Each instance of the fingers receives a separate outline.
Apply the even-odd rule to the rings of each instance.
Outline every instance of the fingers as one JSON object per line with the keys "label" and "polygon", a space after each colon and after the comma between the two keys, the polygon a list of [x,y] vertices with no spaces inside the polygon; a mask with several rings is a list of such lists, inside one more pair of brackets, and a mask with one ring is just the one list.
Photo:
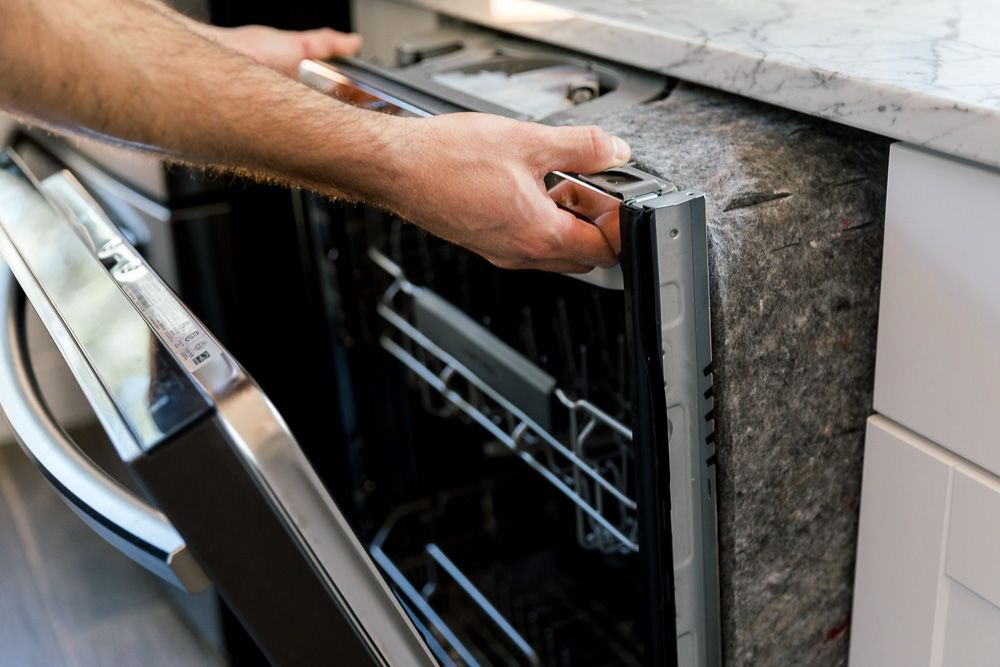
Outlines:
{"label": "fingers", "polygon": [[566,273],[577,274],[586,273],[594,269],[592,266],[570,262],[552,261],[550,262],[542,262],[531,267],[537,270],[558,273]]}
{"label": "fingers", "polygon": [[562,180],[547,192],[557,205],[589,220],[593,221],[613,210],[617,211],[621,201],[611,196],[601,193],[570,180]]}
{"label": "fingers", "polygon": [[498,267],[509,269],[534,269],[564,273],[582,273],[590,271],[596,266],[608,268],[617,264],[617,258],[606,238],[599,228],[569,213],[553,206],[550,213],[537,216],[531,232],[521,232],[522,241],[499,256],[485,249],[474,250]]}
{"label": "fingers", "polygon": [[568,180],[563,180],[548,191],[549,196],[555,201],[558,206],[586,219],[600,228],[616,255],[620,252],[620,246],[619,211],[620,201],[614,198]]}
{"label": "fingers", "polygon": [[558,170],[591,173],[626,164],[631,157],[631,150],[625,141],[607,133],[595,126],[571,127],[556,127],[538,126],[539,135],[542,140],[539,144],[539,165],[544,173]]}
{"label": "fingers", "polygon": [[606,211],[593,220],[594,223],[601,231],[603,235],[610,245],[616,258],[621,253],[621,240],[620,227],[619,208],[614,209]]}
{"label": "fingers", "polygon": [[553,259],[559,259],[589,266],[611,267],[617,263],[616,255],[601,229],[577,217],[569,212],[556,209],[551,222],[555,232],[555,246],[549,256]]}
{"label": "fingers", "polygon": [[557,273],[570,273],[575,274],[586,273],[593,270],[593,266],[568,261],[558,260],[544,260],[513,262],[507,262],[500,260],[489,259],[490,262],[500,268],[512,270],[536,270]]}
{"label": "fingers", "polygon": [[343,33],[327,28],[305,31],[300,34],[306,59],[327,59],[338,56],[354,55],[362,46],[362,36],[355,33]]}

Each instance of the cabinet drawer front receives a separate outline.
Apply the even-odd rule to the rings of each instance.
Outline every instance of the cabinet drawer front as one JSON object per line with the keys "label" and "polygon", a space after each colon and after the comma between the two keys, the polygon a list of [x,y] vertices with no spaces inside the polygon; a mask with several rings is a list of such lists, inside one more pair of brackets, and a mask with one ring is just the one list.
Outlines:
{"label": "cabinet drawer front", "polygon": [[876,416],[869,420],[866,442],[850,654],[851,667],[928,665],[928,657],[931,652],[940,565],[941,544],[944,539],[950,469],[948,463],[929,454],[919,443],[907,441],[905,431]]}
{"label": "cabinet drawer front", "polygon": [[937,667],[1000,664],[1000,495],[1000,480],[885,418],[878,415],[870,419],[867,433],[850,660],[852,667],[922,665]]}
{"label": "cabinet drawer front", "polygon": [[949,515],[949,532],[947,537],[945,571],[948,576],[973,591],[995,607],[1000,608],[1000,488],[995,480],[987,479],[974,473],[955,470]]}
{"label": "cabinet drawer front", "polygon": [[1000,446],[994,414],[1000,403],[1000,185],[1000,172],[938,156],[898,143],[891,148],[874,406],[879,412],[996,473],[1000,473]]}

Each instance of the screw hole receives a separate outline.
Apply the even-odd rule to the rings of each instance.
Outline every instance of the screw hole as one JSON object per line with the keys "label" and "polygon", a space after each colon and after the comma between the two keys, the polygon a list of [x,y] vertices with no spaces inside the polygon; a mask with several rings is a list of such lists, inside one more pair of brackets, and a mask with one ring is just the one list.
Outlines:
{"label": "screw hole", "polygon": [[677,229],[673,229],[670,233],[670,238],[675,239],[679,236],[679,232]]}

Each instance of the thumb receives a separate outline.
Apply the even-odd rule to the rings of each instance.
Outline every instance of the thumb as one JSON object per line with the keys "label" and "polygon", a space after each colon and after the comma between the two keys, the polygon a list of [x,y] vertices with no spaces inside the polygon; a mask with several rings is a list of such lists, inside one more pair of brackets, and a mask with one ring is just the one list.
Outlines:
{"label": "thumb", "polygon": [[624,140],[608,133],[596,126],[583,126],[581,127],[553,127],[545,128],[546,139],[544,143],[542,161],[546,172],[561,170],[583,173],[594,173],[610,168],[625,165],[631,157],[631,150]]}
{"label": "thumb", "polygon": [[355,33],[342,33],[329,28],[304,31],[301,35],[306,58],[323,60],[337,56],[351,55],[355,53],[362,47],[362,36]]}

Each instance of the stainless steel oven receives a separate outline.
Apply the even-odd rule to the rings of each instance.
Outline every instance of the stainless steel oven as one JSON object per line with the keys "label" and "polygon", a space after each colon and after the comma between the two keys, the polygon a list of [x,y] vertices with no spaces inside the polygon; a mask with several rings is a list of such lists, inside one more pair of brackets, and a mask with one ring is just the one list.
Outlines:
{"label": "stainless steel oven", "polygon": [[[311,271],[338,391],[329,408],[341,424],[338,442],[299,444],[259,386],[133,248],[118,219],[49,152],[11,150],[0,170],[0,226],[5,324],[0,339],[0,402],[26,450],[74,509],[111,543],[176,585],[194,591],[213,583],[268,657],[277,664],[348,664],[591,665],[720,664],[710,329],[704,196],[630,167],[592,175],[553,173],[546,182],[558,203],[586,219],[617,215],[622,233],[621,267],[575,276],[503,271],[378,210],[333,208],[322,199],[296,195],[303,263]],[[361,61],[303,62],[302,80],[326,92],[386,113],[422,115],[472,109],[555,123],[663,95],[668,81],[626,68],[479,32],[450,30],[400,45],[400,67],[382,68]],[[143,494],[128,491],[84,458],[51,418],[37,392],[23,340],[24,297],[38,311]],[[319,477],[302,451],[335,448],[343,465],[337,480]],[[271,350],[293,366],[314,363],[291,332]],[[498,76],[515,89],[504,92],[489,83]]]}

